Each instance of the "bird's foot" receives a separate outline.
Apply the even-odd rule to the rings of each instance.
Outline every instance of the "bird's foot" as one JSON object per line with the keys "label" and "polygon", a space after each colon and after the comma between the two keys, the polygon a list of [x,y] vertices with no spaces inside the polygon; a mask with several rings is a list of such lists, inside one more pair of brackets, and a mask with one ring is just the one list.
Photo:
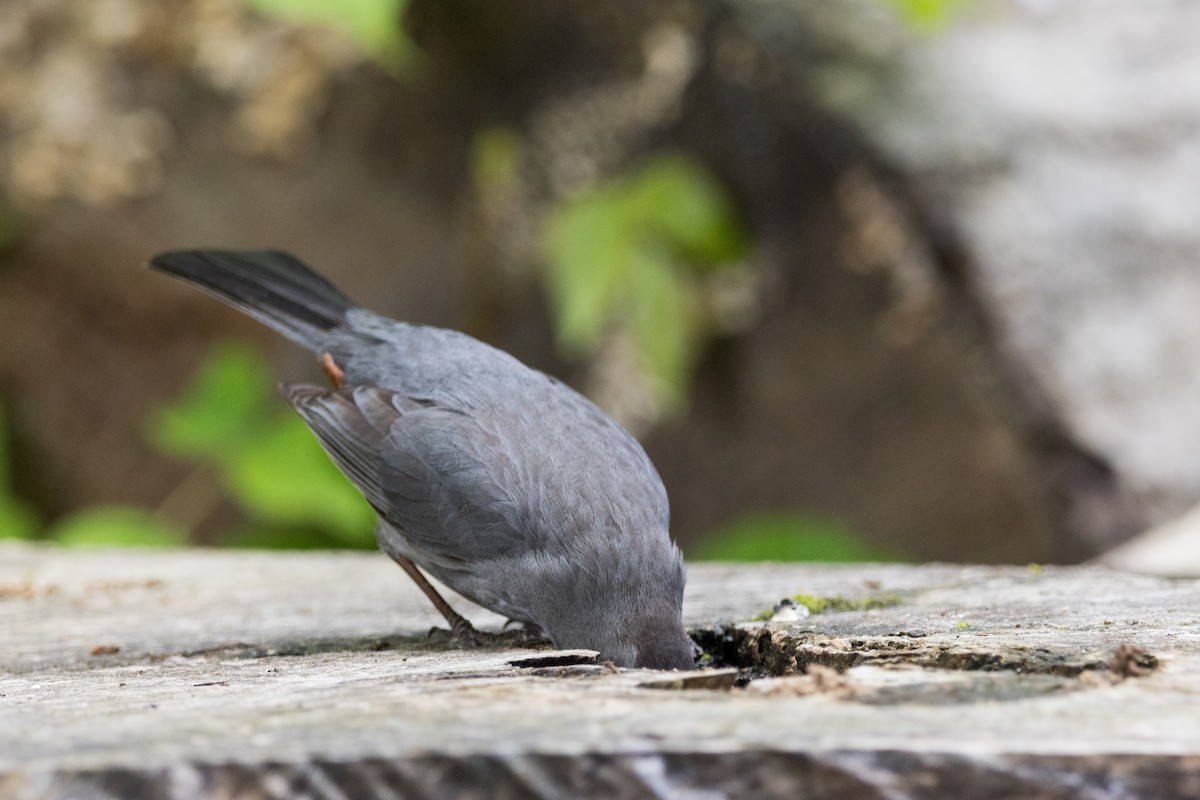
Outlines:
{"label": "bird's foot", "polygon": [[499,635],[509,637],[514,643],[523,644],[541,644],[548,643],[548,638],[539,626],[533,623],[526,622],[510,619],[505,624]]}
{"label": "bird's foot", "polygon": [[496,632],[480,631],[465,619],[460,619],[448,630],[436,627],[430,630],[430,637],[451,642],[465,649],[516,647],[529,647],[549,644],[541,630],[535,625],[526,624],[518,628],[506,629]]}

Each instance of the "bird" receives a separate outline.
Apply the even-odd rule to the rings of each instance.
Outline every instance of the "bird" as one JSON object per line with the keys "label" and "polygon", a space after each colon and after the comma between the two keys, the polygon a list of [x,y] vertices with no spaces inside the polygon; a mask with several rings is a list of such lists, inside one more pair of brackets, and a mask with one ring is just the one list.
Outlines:
{"label": "bird", "polygon": [[469,644],[487,638],[452,608],[425,577],[425,572],[469,600],[543,634],[558,649],[589,649],[617,667],[694,670],[694,647],[681,621],[686,572],[681,552],[670,536],[668,497],[658,472],[637,440],[597,406],[564,383],[469,335],[449,329],[392,320],[359,306],[296,257],[279,250],[188,249],[163,252],[150,259],[149,266],[210,293],[315,354],[331,386],[283,383],[279,388],[330,457],[377,513],[376,538],[381,550],[404,569],[446,619],[458,641]]}

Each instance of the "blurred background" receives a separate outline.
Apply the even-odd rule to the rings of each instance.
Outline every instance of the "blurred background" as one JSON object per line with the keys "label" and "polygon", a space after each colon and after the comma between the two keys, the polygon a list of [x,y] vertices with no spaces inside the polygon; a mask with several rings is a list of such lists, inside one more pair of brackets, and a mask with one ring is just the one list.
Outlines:
{"label": "blurred background", "polygon": [[5,0],[0,18],[0,537],[68,543],[373,548],[372,515],[275,392],[276,381],[322,379],[310,356],[206,296],[142,268],[155,251],[185,247],[288,249],[365,305],[398,319],[461,329],[575,385],[640,436],[672,497],[672,531],[689,558],[1066,562],[1092,558],[1189,511],[1200,497],[1200,46],[1200,6],[1180,0],[638,0]]}

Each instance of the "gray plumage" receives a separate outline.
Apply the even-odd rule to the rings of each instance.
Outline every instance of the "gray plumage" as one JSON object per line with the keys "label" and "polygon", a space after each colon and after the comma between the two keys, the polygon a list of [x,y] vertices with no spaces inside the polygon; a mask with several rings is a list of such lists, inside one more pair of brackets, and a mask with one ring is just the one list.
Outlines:
{"label": "gray plumage", "polygon": [[668,500],[659,476],[636,440],[588,400],[554,379],[463,333],[390,320],[355,306],[333,286],[290,255],[272,251],[178,251],[156,255],[151,266],[195,284],[318,354],[329,354],[346,378],[340,390],[293,384],[282,388],[329,454],[379,514],[377,535],[381,548],[396,560],[407,558],[462,595],[509,618],[539,626],[557,647],[594,649],[619,666],[690,669],[695,665],[680,614],[685,575],[681,555],[668,535]]}

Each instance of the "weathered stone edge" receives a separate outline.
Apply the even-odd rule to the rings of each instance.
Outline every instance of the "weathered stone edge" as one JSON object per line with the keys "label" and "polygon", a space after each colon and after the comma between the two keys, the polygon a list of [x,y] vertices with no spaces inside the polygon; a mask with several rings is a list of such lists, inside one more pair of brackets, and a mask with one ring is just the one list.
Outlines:
{"label": "weathered stone edge", "polygon": [[693,791],[708,796],[774,798],[824,797],[861,799],[970,797],[979,800],[1020,797],[1030,800],[1057,798],[1200,798],[1200,754],[1063,755],[846,750],[803,752],[751,750],[739,752],[642,752],[562,754],[426,755],[346,761],[315,760],[295,763],[232,764],[182,764],[156,769],[21,771],[0,774],[0,796],[17,800],[72,798],[156,798],[176,800],[205,797],[268,798],[310,797],[499,798],[625,798],[676,796]]}

